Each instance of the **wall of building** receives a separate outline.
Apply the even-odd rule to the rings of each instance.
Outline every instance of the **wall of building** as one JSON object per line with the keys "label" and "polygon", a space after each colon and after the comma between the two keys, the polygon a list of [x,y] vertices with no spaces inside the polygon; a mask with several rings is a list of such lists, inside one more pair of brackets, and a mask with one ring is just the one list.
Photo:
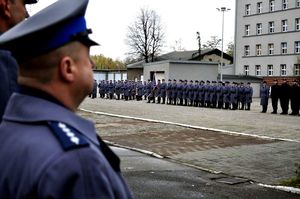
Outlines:
{"label": "wall of building", "polygon": [[143,75],[143,68],[128,68],[127,70],[128,80],[141,80],[141,78]]}
{"label": "wall of building", "polygon": [[218,75],[218,65],[217,63],[213,63],[194,61],[163,61],[161,62],[157,62],[146,64],[144,66],[144,79],[150,79],[150,76],[151,72],[156,72],[159,74],[156,76],[161,78],[164,77],[164,79],[175,79],[180,80],[178,79],[189,80],[216,80]]}
{"label": "wall of building", "polygon": [[[275,0],[275,12],[269,12],[269,0],[236,0],[236,10],[235,53],[235,74],[240,75],[245,74],[244,68],[245,64],[249,66],[249,75],[256,75],[256,65],[261,65],[261,76],[268,76],[268,65],[273,65],[273,76],[281,76],[280,64],[285,64],[287,68],[286,72],[286,76],[294,76],[295,74],[294,68],[297,63],[298,58],[300,58],[300,53],[295,53],[295,42],[300,40],[300,30],[297,31],[295,23],[296,18],[300,18],[300,7],[296,8],[296,0],[288,0],[288,9],[282,11],[282,0]],[[288,20],[288,32],[282,32],[282,20]],[[281,52],[281,42],[287,42],[287,53],[283,55]],[[262,23],[262,35],[256,35],[256,27],[257,23]],[[245,14],[245,5],[250,3],[251,13],[248,17]],[[269,55],[268,46],[270,43],[274,44],[274,51],[273,55]],[[262,1],[262,13],[257,15],[257,3]],[[269,22],[274,21],[274,33],[269,33]],[[256,55],[256,45],[261,44],[261,55]],[[244,49],[247,44],[250,48],[250,56],[245,56],[245,51]],[[246,36],[245,31],[245,25],[250,25],[250,32],[249,36]]]}
{"label": "wall of building", "polygon": [[126,80],[127,78],[127,72],[125,71],[93,71],[93,75],[95,80],[99,81],[106,80],[117,80],[115,81],[122,80]]}

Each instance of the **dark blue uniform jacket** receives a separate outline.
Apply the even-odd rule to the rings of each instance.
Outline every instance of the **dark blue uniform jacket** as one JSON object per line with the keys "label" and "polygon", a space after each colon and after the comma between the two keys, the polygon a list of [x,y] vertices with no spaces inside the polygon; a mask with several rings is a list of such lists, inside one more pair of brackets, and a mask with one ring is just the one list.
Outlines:
{"label": "dark blue uniform jacket", "polygon": [[131,194],[120,173],[118,157],[105,145],[99,137],[97,138],[95,129],[93,123],[78,116],[58,103],[60,102],[55,103],[55,99],[50,100],[26,94],[14,93],[9,102],[0,127],[0,198],[11,199],[44,199],[48,198],[59,199],[97,199],[120,198],[124,199],[131,198]]}

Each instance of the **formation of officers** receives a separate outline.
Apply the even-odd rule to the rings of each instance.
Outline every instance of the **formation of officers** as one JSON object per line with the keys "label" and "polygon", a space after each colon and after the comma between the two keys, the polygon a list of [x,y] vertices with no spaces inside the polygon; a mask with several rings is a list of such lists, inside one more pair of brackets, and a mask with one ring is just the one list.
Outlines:
{"label": "formation of officers", "polygon": [[[299,115],[300,103],[300,85],[298,81],[294,79],[290,85],[287,79],[283,79],[283,80],[282,84],[279,84],[278,80],[276,79],[275,78],[271,87],[266,84],[268,83],[264,81],[260,89],[261,104],[262,108],[262,113],[266,113],[267,111],[269,98],[271,98],[272,107],[273,109],[272,114],[277,114],[278,108],[278,104],[280,104],[281,110],[282,110],[280,114],[285,115],[290,114],[288,115],[293,115],[297,116]],[[289,107],[291,108],[291,112],[289,114]]]}
{"label": "formation of officers", "polygon": [[153,103],[175,105],[189,106],[202,107],[237,110],[237,109],[244,110],[250,110],[253,92],[250,82],[248,82],[245,86],[244,83],[214,81],[210,82],[208,79],[205,83],[203,80],[199,81],[175,80],[168,79],[168,83],[163,79],[156,82],[150,80],[142,82],[142,81],[134,82],[136,81],[101,81],[98,85],[95,79],[93,93],[91,94],[91,98],[95,98],[97,94],[97,87],[99,91],[100,98],[132,100],[147,100],[148,103]]}

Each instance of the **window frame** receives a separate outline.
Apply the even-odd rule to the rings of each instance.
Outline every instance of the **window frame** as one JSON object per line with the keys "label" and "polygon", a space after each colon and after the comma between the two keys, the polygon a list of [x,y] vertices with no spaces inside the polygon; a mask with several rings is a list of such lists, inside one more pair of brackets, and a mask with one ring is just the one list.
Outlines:
{"label": "window frame", "polygon": [[287,54],[287,42],[281,42],[281,54]]}
{"label": "window frame", "polygon": [[300,41],[295,41],[295,52],[296,54],[300,54]]}
{"label": "window frame", "polygon": [[256,44],[256,56],[261,56],[262,54],[262,45],[260,44]]}
{"label": "window frame", "polygon": [[262,2],[257,2],[257,14],[261,14],[262,12],[263,7],[262,6]]}
{"label": "window frame", "polygon": [[282,20],[281,23],[282,26],[281,29],[282,32],[287,32],[288,30],[288,20],[286,19],[284,20]]}
{"label": "window frame", "polygon": [[256,33],[257,35],[261,35],[262,33],[262,23],[257,23],[256,26]]}
{"label": "window frame", "polygon": [[295,21],[295,29],[296,31],[300,31],[300,18],[296,18]]}
{"label": "window frame", "polygon": [[275,22],[273,21],[271,21],[268,23],[269,27],[269,33],[274,33],[275,31]]}
{"label": "window frame", "polygon": [[294,75],[296,76],[300,76],[300,64],[294,64]]}
{"label": "window frame", "polygon": [[284,10],[288,9],[288,0],[282,0],[282,10]]}
{"label": "window frame", "polygon": [[270,64],[268,65],[267,66],[267,75],[270,76],[274,76],[274,66]]}
{"label": "window frame", "polygon": [[245,36],[249,36],[250,34],[250,24],[246,24],[248,25],[245,25]]}
{"label": "window frame", "polygon": [[280,64],[280,76],[287,76],[287,69],[286,64]]}
{"label": "window frame", "polygon": [[244,48],[244,56],[250,56],[250,46],[249,45],[245,45]]}
{"label": "window frame", "polygon": [[245,15],[247,16],[251,15],[251,4],[246,4],[245,7]]}
{"label": "window frame", "polygon": [[269,43],[268,46],[268,55],[274,55],[274,43]]}
{"label": "window frame", "polygon": [[244,74],[245,76],[249,76],[249,65],[244,65]]}
{"label": "window frame", "polygon": [[274,12],[275,10],[275,0],[270,0],[269,3],[269,10],[270,12]]}
{"label": "window frame", "polygon": [[261,65],[255,65],[255,75],[257,76],[261,76]]}

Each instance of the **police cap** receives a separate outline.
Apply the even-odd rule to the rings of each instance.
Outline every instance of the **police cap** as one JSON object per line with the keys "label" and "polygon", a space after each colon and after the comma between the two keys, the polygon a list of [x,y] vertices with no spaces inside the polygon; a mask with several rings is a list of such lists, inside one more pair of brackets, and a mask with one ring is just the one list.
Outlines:
{"label": "police cap", "polygon": [[88,3],[88,0],[60,0],[58,1],[18,24],[0,36],[0,48],[8,50],[18,59],[25,59],[34,57],[51,51],[73,41],[78,41],[89,47],[98,44],[89,38],[88,36],[92,31],[86,27],[86,22],[84,17]]}

